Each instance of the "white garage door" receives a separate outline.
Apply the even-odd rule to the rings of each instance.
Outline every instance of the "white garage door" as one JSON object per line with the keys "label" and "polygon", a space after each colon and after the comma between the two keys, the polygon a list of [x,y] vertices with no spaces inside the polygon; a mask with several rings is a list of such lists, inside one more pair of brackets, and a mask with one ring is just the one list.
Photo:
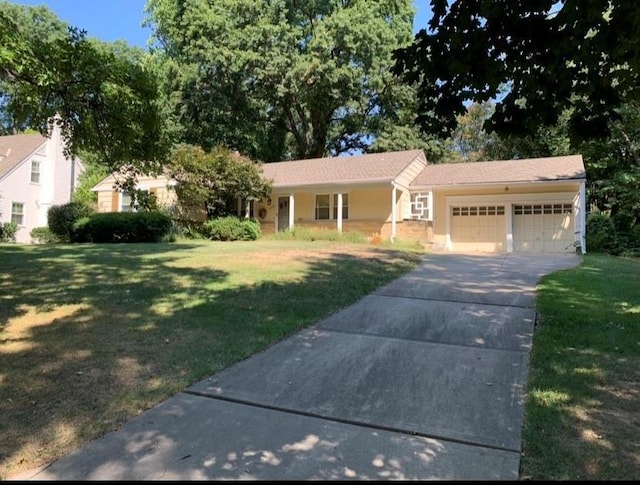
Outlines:
{"label": "white garage door", "polygon": [[506,230],[504,205],[480,205],[468,206],[451,206],[450,229],[451,249],[455,251],[484,252],[500,252],[505,251]]}
{"label": "white garage door", "polygon": [[526,204],[513,206],[513,231],[514,251],[549,252],[574,252],[574,222],[573,205],[569,203],[557,203],[553,204]]}

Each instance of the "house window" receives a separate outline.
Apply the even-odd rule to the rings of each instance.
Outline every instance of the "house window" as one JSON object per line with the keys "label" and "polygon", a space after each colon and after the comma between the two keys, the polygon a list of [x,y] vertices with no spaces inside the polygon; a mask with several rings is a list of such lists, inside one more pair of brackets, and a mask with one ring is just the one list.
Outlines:
{"label": "house window", "polygon": [[317,194],[315,198],[315,220],[329,220],[330,216],[330,194]]}
{"label": "house window", "polygon": [[30,179],[31,183],[34,183],[39,184],[40,182],[40,165],[41,165],[40,161],[32,160],[31,165]]}
{"label": "house window", "polygon": [[[342,219],[348,219],[349,210],[349,201],[348,194],[342,194]],[[338,219],[338,194],[334,194],[333,199],[333,219],[336,220]]]}
{"label": "house window", "polygon": [[120,207],[120,212],[130,212],[134,211],[134,209],[131,204],[132,200],[130,194],[126,192],[122,192],[121,194]]}
{"label": "house window", "polygon": [[430,193],[412,193],[410,197],[411,205],[411,213],[410,218],[416,220],[432,220],[430,208]]}
{"label": "house window", "polygon": [[12,222],[20,226],[24,225],[24,203],[12,202],[11,211],[11,222]]}
{"label": "house window", "polygon": [[[120,193],[120,212],[135,212],[139,209],[137,204],[132,204],[132,197],[128,192],[124,191]],[[149,189],[137,189],[136,191],[139,193],[143,192],[145,193],[149,193]]]}

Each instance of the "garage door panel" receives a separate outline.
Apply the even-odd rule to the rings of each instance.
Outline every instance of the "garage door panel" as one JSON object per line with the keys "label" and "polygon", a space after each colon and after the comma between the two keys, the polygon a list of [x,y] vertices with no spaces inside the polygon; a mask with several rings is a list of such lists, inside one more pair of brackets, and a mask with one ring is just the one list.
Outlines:
{"label": "garage door panel", "polygon": [[504,206],[457,206],[451,208],[451,225],[450,229],[451,249],[455,251],[484,252],[500,252],[505,250],[506,230],[506,224]]}
{"label": "garage door panel", "polygon": [[573,229],[574,225],[573,205],[569,203],[552,203],[547,204],[530,204],[514,205],[513,224],[514,251],[557,252],[573,252],[574,233]]}

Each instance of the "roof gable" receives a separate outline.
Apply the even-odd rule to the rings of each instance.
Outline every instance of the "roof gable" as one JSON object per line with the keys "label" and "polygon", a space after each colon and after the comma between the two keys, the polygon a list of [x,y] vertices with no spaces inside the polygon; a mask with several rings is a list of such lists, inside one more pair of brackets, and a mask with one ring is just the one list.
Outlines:
{"label": "roof gable", "polygon": [[291,187],[316,185],[378,183],[390,182],[396,179],[410,164],[418,159],[426,166],[426,160],[422,149],[340,157],[332,157],[279,162],[266,163],[262,166],[264,176],[273,180],[274,187]]}
{"label": "roof gable", "polygon": [[517,183],[555,181],[584,179],[586,176],[582,156],[578,155],[567,156],[513,160],[428,165],[416,178],[411,184],[411,187],[464,185],[476,185],[498,183]]}
{"label": "roof gable", "polygon": [[48,140],[40,134],[21,134],[17,135],[0,136],[0,179],[1,179],[19,165],[42,146]]}

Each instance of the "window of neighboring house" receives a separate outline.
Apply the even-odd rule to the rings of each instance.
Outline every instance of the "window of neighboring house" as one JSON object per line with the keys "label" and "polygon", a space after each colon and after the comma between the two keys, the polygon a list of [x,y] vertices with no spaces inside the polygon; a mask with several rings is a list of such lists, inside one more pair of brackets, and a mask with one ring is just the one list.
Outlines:
{"label": "window of neighboring house", "polygon": [[24,225],[24,203],[12,202],[11,211],[11,222],[12,222],[20,226]]}
{"label": "window of neighboring house", "polygon": [[[342,195],[342,220],[348,219],[349,209],[349,199],[348,194],[344,193]],[[338,194],[334,194],[333,199],[333,219],[336,220],[338,219]]]}
{"label": "window of neighboring house", "polygon": [[36,160],[32,160],[31,165],[30,179],[31,183],[34,183],[39,184],[40,182],[40,168],[41,162]]}
{"label": "window of neighboring house", "polygon": [[315,220],[330,220],[330,194],[317,194],[315,197]]}

